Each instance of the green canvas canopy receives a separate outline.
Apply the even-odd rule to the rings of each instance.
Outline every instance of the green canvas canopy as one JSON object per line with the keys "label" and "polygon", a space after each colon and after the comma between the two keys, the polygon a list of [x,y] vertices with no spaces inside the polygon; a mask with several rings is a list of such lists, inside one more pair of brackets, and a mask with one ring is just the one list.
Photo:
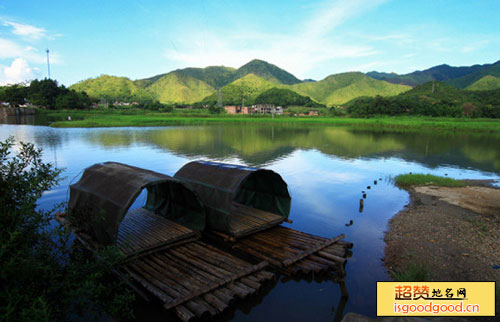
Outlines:
{"label": "green canvas canopy", "polygon": [[68,204],[68,214],[78,228],[90,234],[98,243],[106,245],[114,243],[117,237],[119,226],[132,204],[143,189],[147,189],[147,199],[144,208],[170,220],[194,230],[203,230],[205,225],[205,209],[197,195],[184,183],[166,175],[120,163],[112,162],[106,162],[93,165],[85,170],[80,180],[76,183],[70,186],[70,198]]}
{"label": "green canvas canopy", "polygon": [[[206,161],[194,161],[185,165],[173,176],[187,183],[198,195],[207,209],[207,228],[231,234],[236,236],[235,227],[236,223],[232,224],[230,220],[237,216],[259,216],[254,222],[266,217],[267,225],[271,222],[280,223],[288,217],[290,211],[291,199],[287,185],[280,175],[271,170]],[[249,228],[244,232],[248,233],[257,229]],[[250,209],[259,209],[265,212],[254,211]]]}

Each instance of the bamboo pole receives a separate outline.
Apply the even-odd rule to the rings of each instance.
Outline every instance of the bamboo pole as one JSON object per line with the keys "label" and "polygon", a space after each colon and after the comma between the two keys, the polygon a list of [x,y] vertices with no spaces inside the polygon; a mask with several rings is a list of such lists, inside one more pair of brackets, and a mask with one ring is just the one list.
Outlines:
{"label": "bamboo pole", "polygon": [[290,258],[285,260],[283,263],[286,266],[290,265],[290,264],[306,257],[309,255],[314,253],[324,248],[325,247],[330,245],[345,237],[344,233],[341,235],[331,239],[326,242],[308,250],[299,255],[294,258]]}
{"label": "bamboo pole", "polygon": [[193,321],[196,317],[196,315],[190,311],[183,305],[179,305],[175,307],[175,312],[177,316],[181,320],[184,322],[189,322]]}

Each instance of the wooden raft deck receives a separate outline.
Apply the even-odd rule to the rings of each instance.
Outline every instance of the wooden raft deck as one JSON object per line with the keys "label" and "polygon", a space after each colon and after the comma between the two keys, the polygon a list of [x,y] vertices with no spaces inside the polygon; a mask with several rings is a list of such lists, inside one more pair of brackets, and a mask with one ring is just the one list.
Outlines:
{"label": "wooden raft deck", "polygon": [[[196,232],[145,209],[140,208],[128,212],[119,226],[116,244],[118,248],[126,257],[139,256],[176,245],[199,239],[200,235]],[[56,214],[56,220],[74,233],[79,240],[87,247],[92,250],[99,248],[98,244],[94,242],[90,235],[78,230],[78,228],[71,225],[64,214]]]}
{"label": "wooden raft deck", "polygon": [[263,230],[282,223],[284,218],[275,214],[250,207],[237,203],[233,203],[230,216],[229,217],[230,231],[231,229],[230,237],[237,238]]}
{"label": "wooden raft deck", "polygon": [[345,274],[344,268],[346,261],[347,253],[347,249],[352,247],[352,244],[341,240],[346,236],[342,235],[329,239],[305,233],[292,229],[281,226],[276,226],[237,240],[232,246],[233,249],[259,260],[265,260],[272,266],[287,275],[308,274],[312,273],[319,274],[334,269],[340,276],[341,280]]}
{"label": "wooden raft deck", "polygon": [[143,208],[139,208],[128,212],[119,226],[117,242],[116,243],[119,249],[127,256],[131,256],[140,254],[144,252],[150,252],[163,247],[198,239],[198,234],[190,229],[153,213]]}
{"label": "wooden raft deck", "polygon": [[[199,235],[186,228],[179,230],[178,225],[147,211],[134,211],[127,214],[121,225],[117,245],[120,249],[137,256],[129,255],[117,272],[139,295],[148,299],[156,298],[166,310],[173,310],[182,321],[190,321],[194,319],[206,319],[224,311],[237,300],[256,293],[261,287],[263,283],[274,278],[274,273],[263,270],[269,264],[264,261],[254,264],[234,256],[215,247],[193,239],[200,239]],[[87,248],[92,251],[100,248],[90,236],[72,226],[63,214],[56,214],[56,220],[72,231],[78,240]],[[144,248],[141,248],[131,242],[132,238]],[[128,274],[130,278],[124,278]]]}
{"label": "wooden raft deck", "polygon": [[268,265],[265,261],[254,265],[200,241],[177,246],[142,257],[123,266],[121,271],[127,274],[145,291],[160,300],[165,310],[173,309],[178,317],[184,321],[189,321],[195,318],[204,319],[222,312],[227,308],[238,298],[244,298],[258,291],[264,281],[274,278],[275,274],[261,270]]}

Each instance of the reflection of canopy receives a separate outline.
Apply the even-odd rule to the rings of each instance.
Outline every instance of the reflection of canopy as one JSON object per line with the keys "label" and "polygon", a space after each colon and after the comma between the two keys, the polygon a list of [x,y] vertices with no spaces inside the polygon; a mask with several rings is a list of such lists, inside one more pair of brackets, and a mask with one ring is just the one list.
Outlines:
{"label": "reflection of canopy", "polygon": [[86,169],[78,182],[70,186],[70,198],[68,206],[68,212],[76,222],[77,226],[92,235],[101,244],[112,244],[116,239],[119,226],[129,208],[140,193],[145,187],[148,194],[145,209],[152,211],[166,218],[195,230],[204,230],[205,216],[204,208],[196,195],[183,183],[169,176],[151,171],[115,162],[107,162],[94,165]]}
{"label": "reflection of canopy", "polygon": [[288,218],[291,200],[286,184],[280,175],[270,170],[260,169],[214,162],[194,161],[183,166],[173,177],[186,182],[197,192],[207,209],[207,224],[209,228],[225,232],[230,232],[229,218],[234,202],[273,213],[280,216],[284,219]]}

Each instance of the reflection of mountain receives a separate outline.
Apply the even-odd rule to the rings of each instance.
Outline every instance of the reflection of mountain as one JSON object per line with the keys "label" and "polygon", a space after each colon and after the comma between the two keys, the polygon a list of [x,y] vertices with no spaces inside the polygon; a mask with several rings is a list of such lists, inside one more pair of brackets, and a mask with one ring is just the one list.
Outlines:
{"label": "reflection of mountain", "polygon": [[191,156],[200,156],[217,159],[232,156],[240,158],[248,164],[264,164],[285,156],[297,149],[315,149],[324,153],[345,158],[355,158],[368,155],[401,150],[405,147],[393,138],[389,138],[379,133],[361,133],[357,134],[348,129],[339,127],[306,126],[225,126],[166,128],[136,132],[133,136],[127,131],[101,131],[90,134],[88,138],[92,143],[99,143],[106,147],[116,146],[127,147],[136,142],[149,143],[168,150],[180,155]]}
{"label": "reflection of mountain", "polygon": [[297,149],[314,149],[326,154],[342,158],[353,159],[363,157],[388,157],[395,156],[431,167],[449,164],[466,168],[472,166],[483,171],[500,172],[500,152],[496,147],[500,145],[500,137],[489,134],[470,134],[415,132],[401,132],[379,131],[356,128],[309,125],[221,125],[219,126],[173,127],[155,129],[131,130],[116,129],[98,130],[88,133],[87,139],[93,143],[108,147],[128,147],[135,144],[146,145],[153,145],[179,155],[191,157],[204,157],[214,159],[238,158],[249,165],[262,165],[287,156]]}
{"label": "reflection of mountain", "polygon": [[[492,134],[478,133],[467,133],[469,134],[444,132],[439,133],[425,132],[421,132],[416,135],[414,133],[386,134],[384,135],[395,137],[405,148],[397,152],[396,156],[410,162],[416,162],[431,168],[447,165],[463,168],[472,168],[488,172],[500,172],[500,150],[496,148],[500,143],[500,136]],[[395,153],[382,153],[378,156],[385,157],[395,156]]]}

